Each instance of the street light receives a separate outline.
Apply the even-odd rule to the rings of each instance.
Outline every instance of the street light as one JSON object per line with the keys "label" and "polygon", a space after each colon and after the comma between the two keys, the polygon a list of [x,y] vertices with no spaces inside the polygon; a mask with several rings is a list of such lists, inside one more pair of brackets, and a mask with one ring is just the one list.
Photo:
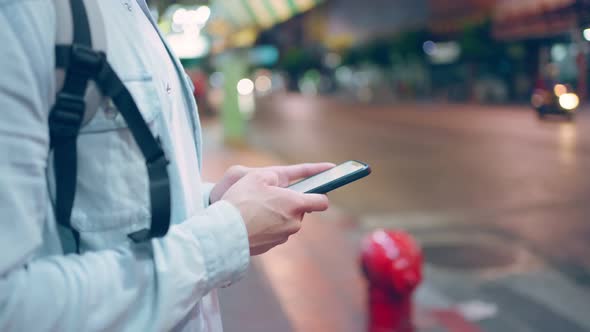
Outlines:
{"label": "street light", "polygon": [[172,17],[172,20],[175,25],[184,27],[194,25],[201,27],[205,25],[209,19],[211,15],[211,9],[207,6],[200,6],[199,8],[193,9],[178,8],[174,13]]}
{"label": "street light", "polygon": [[247,78],[244,78],[239,81],[237,85],[237,89],[239,94],[243,96],[249,95],[253,93],[255,86],[253,81]]}

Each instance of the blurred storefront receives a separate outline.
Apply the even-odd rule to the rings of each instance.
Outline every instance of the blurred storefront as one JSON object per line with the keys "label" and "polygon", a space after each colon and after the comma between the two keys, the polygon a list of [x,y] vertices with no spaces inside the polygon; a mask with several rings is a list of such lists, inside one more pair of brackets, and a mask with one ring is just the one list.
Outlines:
{"label": "blurred storefront", "polygon": [[521,0],[517,1],[505,0],[499,0],[494,11],[494,37],[504,40],[513,40],[552,37],[570,33],[573,29],[577,29],[587,17],[588,5],[590,2],[571,0]]}
{"label": "blurred storefront", "polygon": [[433,95],[456,101],[495,102],[523,102],[529,100],[531,92],[541,79],[570,85],[586,99],[588,70],[587,63],[590,29],[586,30],[590,25],[590,1],[582,0],[429,0],[430,15],[427,26],[431,38],[424,43],[424,51],[429,61],[432,78]]}
{"label": "blurred storefront", "polygon": [[590,30],[587,30],[590,23],[590,1],[586,0],[521,0],[517,1],[499,0],[495,7],[493,15],[493,33],[495,38],[504,41],[532,41],[535,47],[532,59],[536,67],[535,75],[536,85],[543,81],[571,84],[585,101],[588,97],[588,41],[590,41]]}
{"label": "blurred storefront", "polygon": [[[590,0],[374,0],[369,4],[355,0],[252,0],[156,1],[162,29],[168,34],[169,41],[185,64],[197,88],[195,92],[205,114],[223,108],[222,115],[238,137],[245,129],[243,123],[235,119],[249,117],[254,103],[242,101],[260,93],[254,82],[261,76],[259,82],[271,82],[269,89],[263,83],[262,94],[285,88],[307,94],[327,94],[352,95],[363,101],[413,99],[431,99],[461,102],[495,103],[528,102],[536,84],[550,75],[552,80],[570,85],[584,97],[587,91],[587,60],[590,37]],[[244,78],[255,84],[250,97],[242,96],[236,87]],[[231,67],[232,73],[223,72]],[[243,124],[235,127],[231,123]]]}
{"label": "blurred storefront", "polygon": [[506,64],[499,60],[503,58],[499,53],[500,49],[489,36],[489,18],[495,4],[496,0],[429,0],[430,16],[427,27],[431,38],[423,43],[423,49],[430,66],[430,71],[432,76],[433,94],[436,98],[442,98],[453,101],[471,101],[484,103],[491,102],[504,102],[510,98],[509,91],[509,78],[505,77],[505,71]]}

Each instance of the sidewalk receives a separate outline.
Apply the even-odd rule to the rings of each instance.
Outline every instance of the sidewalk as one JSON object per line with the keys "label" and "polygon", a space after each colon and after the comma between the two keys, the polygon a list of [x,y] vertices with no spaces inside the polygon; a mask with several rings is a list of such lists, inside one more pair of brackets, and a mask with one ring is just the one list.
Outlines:
{"label": "sidewalk", "polygon": [[[333,208],[325,213],[305,216],[303,229],[291,238],[288,243],[272,250],[264,255],[253,258],[249,273],[243,281],[220,291],[221,304],[224,318],[224,326],[227,331],[344,331],[363,331],[365,326],[364,307],[364,284],[357,262],[358,251],[354,244],[356,241],[347,238],[346,226],[350,224],[347,216]],[[242,164],[250,166],[259,166],[281,164],[281,162],[272,156],[248,148],[230,149],[222,146],[209,127],[206,139],[209,144],[205,152],[204,177],[208,180],[218,180],[226,168],[234,164]]]}

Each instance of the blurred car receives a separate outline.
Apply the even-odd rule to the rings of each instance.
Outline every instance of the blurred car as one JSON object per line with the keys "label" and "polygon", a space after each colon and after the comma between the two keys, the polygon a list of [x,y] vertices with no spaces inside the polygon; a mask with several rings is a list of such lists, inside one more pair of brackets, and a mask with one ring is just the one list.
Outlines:
{"label": "blurred car", "polygon": [[543,119],[548,115],[552,114],[566,117],[569,120],[573,120],[580,103],[578,95],[568,86],[563,84],[555,84],[552,90],[540,88],[535,89],[531,99],[532,105],[535,109],[539,118]]}

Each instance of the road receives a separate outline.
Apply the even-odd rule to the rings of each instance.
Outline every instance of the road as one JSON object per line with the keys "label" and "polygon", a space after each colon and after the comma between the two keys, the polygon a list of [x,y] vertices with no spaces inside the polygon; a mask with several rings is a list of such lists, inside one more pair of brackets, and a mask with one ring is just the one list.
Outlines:
{"label": "road", "polygon": [[[573,123],[555,119],[540,121],[525,107],[430,104],[412,104],[381,106],[359,105],[328,98],[306,98],[295,94],[262,100],[250,127],[249,140],[252,145],[290,162],[362,160],[370,164],[374,172],[367,178],[330,194],[332,204],[357,217],[359,234],[380,227],[409,229],[424,245],[428,264],[437,271],[434,285],[452,291],[455,300],[470,298],[465,290],[472,281],[474,290],[499,303],[521,303],[524,311],[486,328],[493,330],[518,328],[517,320],[528,315],[543,316],[538,331],[567,326],[569,332],[590,329],[590,322],[581,306],[587,309],[590,284],[590,112],[580,112]],[[529,296],[518,299],[511,293],[514,289]],[[481,277],[488,285],[481,288]],[[448,272],[449,278],[440,277]],[[568,296],[578,294],[576,299]]]}

